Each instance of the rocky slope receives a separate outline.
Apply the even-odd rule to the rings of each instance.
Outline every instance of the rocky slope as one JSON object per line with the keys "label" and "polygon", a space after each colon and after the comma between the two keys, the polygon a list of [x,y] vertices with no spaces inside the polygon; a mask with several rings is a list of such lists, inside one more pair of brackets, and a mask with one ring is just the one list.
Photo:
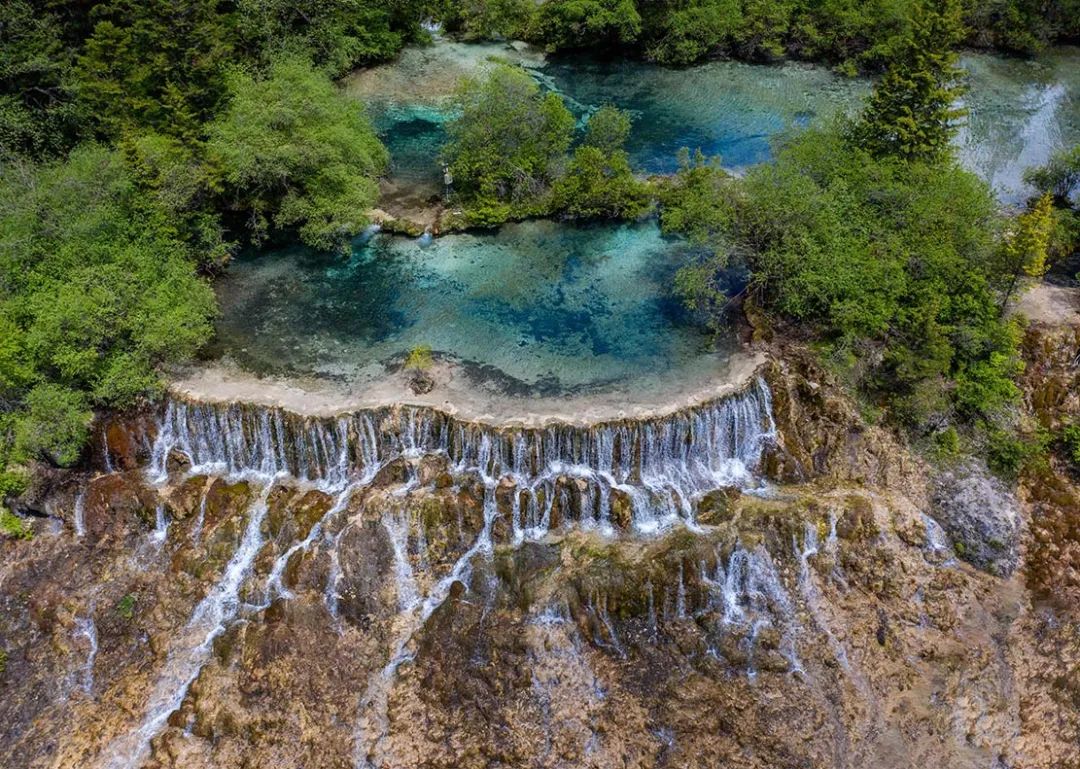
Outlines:
{"label": "rocky slope", "polygon": [[[938,479],[887,432],[864,424],[854,406],[810,360],[790,352],[764,371],[771,403],[715,407],[713,422],[688,414],[685,433],[667,423],[613,426],[611,447],[581,431],[556,440],[529,433],[467,437],[469,428],[428,419],[425,435],[450,435],[442,443],[410,438],[393,410],[371,417],[380,459],[360,461],[362,421],[318,431],[312,421],[252,413],[223,464],[199,456],[207,447],[163,442],[159,415],[105,425],[94,472],[44,475],[18,504],[39,513],[34,540],[2,543],[0,642],[7,656],[0,682],[0,741],[5,767],[902,767],[1080,767],[1079,489],[1065,467],[1052,466],[994,504],[1016,525],[987,532],[969,525],[986,505],[985,495],[941,492],[970,478]],[[1050,421],[1077,414],[1076,330],[1037,326],[1028,334],[1025,394],[1037,418]],[[702,451],[734,461],[675,478],[664,458],[648,459],[653,443],[693,467],[703,435],[726,437]],[[958,558],[946,529],[958,537],[1002,537],[978,568]],[[289,446],[257,453],[286,434]],[[332,476],[339,458],[353,474]]]}

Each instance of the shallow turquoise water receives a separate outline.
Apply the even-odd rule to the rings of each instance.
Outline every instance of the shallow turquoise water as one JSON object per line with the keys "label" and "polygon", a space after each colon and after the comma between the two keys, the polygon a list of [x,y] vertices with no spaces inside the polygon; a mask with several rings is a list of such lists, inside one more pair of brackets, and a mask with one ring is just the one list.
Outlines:
{"label": "shallow turquoise water", "polygon": [[[599,106],[610,103],[630,111],[636,120],[628,149],[635,168],[647,172],[673,171],[677,150],[685,146],[721,156],[725,165],[737,169],[769,159],[772,138],[838,112],[854,110],[870,87],[866,80],[840,77],[822,67],[794,63],[772,66],[717,61],[685,69],[664,68],[634,61],[600,61],[579,58],[522,61],[544,87],[561,93],[581,122]],[[1023,196],[1022,169],[1045,162],[1054,149],[1080,141],[1080,48],[1061,46],[1032,61],[973,53],[962,58],[970,83],[965,103],[971,113],[956,143],[962,161],[993,184],[1002,200],[1012,203]],[[483,66],[487,57],[503,50],[496,46],[465,46],[443,43],[419,53],[408,52],[394,65],[377,73],[380,78],[388,71],[410,81],[406,92],[395,77],[383,77],[384,87],[376,83],[364,95],[394,158],[394,173],[403,180],[437,186],[439,177],[438,151],[445,139],[447,93],[454,80],[447,72],[470,73]]]}
{"label": "shallow turquoise water", "polygon": [[219,345],[246,367],[263,372],[298,372],[344,378],[353,383],[380,377],[412,347],[424,345],[463,364],[472,378],[505,391],[550,395],[669,375],[674,371],[698,372],[722,365],[734,340],[712,340],[693,327],[672,292],[672,276],[685,255],[684,246],[663,240],[655,223],[577,228],[547,221],[509,225],[492,235],[449,235],[422,249],[416,241],[379,235],[357,246],[350,258],[290,249],[239,258],[220,285],[223,313],[219,328]]}
{"label": "shallow turquoise water", "polygon": [[[578,228],[547,221],[510,225],[493,234],[460,234],[438,239],[427,249],[408,239],[379,236],[357,244],[350,258],[291,249],[240,257],[220,284],[222,308],[218,349],[254,371],[315,374],[361,383],[380,379],[413,347],[424,345],[459,363],[475,382],[505,392],[551,395],[629,385],[646,391],[652,382],[719,376],[735,340],[709,340],[690,324],[672,291],[673,274],[684,257],[684,246],[663,239],[654,223]],[[631,111],[636,121],[629,151],[637,169],[669,172],[680,146],[699,147],[738,168],[770,159],[770,141],[777,135],[854,106],[868,87],[864,81],[839,78],[823,68],[796,64],[769,67],[720,61],[684,70],[661,69],[637,62],[549,61],[521,56],[544,87],[559,91],[582,122],[598,106],[610,102]],[[1031,63],[982,55],[965,58],[972,86],[965,100],[972,114],[957,142],[964,162],[992,181],[1004,201],[1022,198],[1022,168],[1044,162],[1054,148],[1080,139],[1080,49],[1059,49]],[[462,73],[475,71],[499,46],[442,45],[406,53],[399,62],[364,75],[349,88],[367,102],[390,147],[397,179],[438,188],[437,150],[445,138],[446,95]]]}

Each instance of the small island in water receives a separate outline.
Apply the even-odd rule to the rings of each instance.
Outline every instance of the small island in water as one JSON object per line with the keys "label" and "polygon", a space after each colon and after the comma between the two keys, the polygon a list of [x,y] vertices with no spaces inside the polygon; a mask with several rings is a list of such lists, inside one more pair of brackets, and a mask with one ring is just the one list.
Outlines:
{"label": "small island in water", "polygon": [[0,752],[12,769],[297,767],[375,769],[943,767],[1050,769],[1080,762],[1080,26],[1080,4],[906,0],[897,3],[562,0],[79,3],[10,1],[0,13]]}

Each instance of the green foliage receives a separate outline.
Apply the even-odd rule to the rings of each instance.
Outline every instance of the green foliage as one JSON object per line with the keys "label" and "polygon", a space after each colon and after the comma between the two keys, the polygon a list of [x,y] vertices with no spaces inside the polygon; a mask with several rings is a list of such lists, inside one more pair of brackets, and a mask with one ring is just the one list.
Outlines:
{"label": "green foliage", "polygon": [[553,207],[571,217],[586,219],[604,218],[617,219],[633,219],[642,215],[648,208],[648,195],[646,186],[635,178],[629,164],[629,160],[624,150],[608,154],[594,146],[581,146],[576,149],[565,172],[556,183],[553,190]]}
{"label": "green foliage", "polygon": [[933,438],[934,446],[934,452],[939,459],[946,460],[952,459],[958,457],[961,452],[961,443],[959,434],[955,427],[950,425],[946,428],[934,434]]}
{"label": "green foliage", "polygon": [[1033,186],[1040,192],[1052,195],[1056,204],[1060,206],[1068,206],[1070,202],[1070,195],[1080,187],[1080,144],[1071,148],[1062,150],[1054,154],[1046,165],[1029,169],[1024,176],[1025,181]]}
{"label": "green foliage", "polygon": [[960,94],[958,58],[954,48],[964,37],[959,0],[947,0],[939,11],[929,0],[920,0],[915,9],[911,32],[895,52],[885,73],[876,84],[860,122],[855,128],[856,141],[875,155],[891,155],[908,159],[937,160],[947,156],[958,119],[964,114],[954,106]]}
{"label": "green foliage", "polygon": [[0,161],[5,154],[40,158],[61,154],[73,145],[80,133],[80,114],[72,92],[72,53],[63,41],[59,23],[54,15],[23,0],[7,0],[0,8]]}
{"label": "green foliage", "polygon": [[1075,0],[981,0],[977,2],[968,2],[966,10],[966,21],[973,31],[970,41],[982,46],[992,46],[1014,52],[1029,55],[1038,52],[1057,39],[1075,39],[1080,31],[1080,4]]}
{"label": "green foliage", "polygon": [[1041,278],[1049,267],[1048,260],[1055,223],[1052,199],[1050,193],[1045,193],[1035,200],[1030,210],[1022,213],[1013,221],[1011,231],[1003,238],[1000,247],[1000,270],[1011,278],[1002,303],[1003,310],[1012,296],[1021,276]]}
{"label": "green foliage", "polygon": [[431,347],[426,345],[417,346],[410,350],[404,365],[407,370],[422,372],[430,369],[434,364]]}
{"label": "green foliage", "polygon": [[[1033,213],[1046,205],[1045,200],[1047,196],[1053,197],[1044,262],[1056,263],[1070,257],[1080,246],[1080,174],[1080,145],[1057,152],[1046,165],[1028,170],[1025,174],[1025,181],[1036,189],[1040,195],[1032,201]],[[1038,218],[1035,223],[1042,224]]]}
{"label": "green foliage", "polygon": [[685,148],[679,152],[679,171],[661,187],[661,227],[664,232],[681,234],[696,245],[707,246],[711,256],[721,261],[715,266],[726,266],[729,233],[734,222],[737,190],[735,180],[721,168],[719,157],[707,158],[698,150],[693,156]]}
{"label": "green foliage", "polygon": [[464,208],[466,221],[473,226],[493,226],[510,219],[561,213],[573,218],[637,218],[649,208],[649,187],[634,176],[625,147],[631,124],[629,114],[612,107],[602,107],[589,120],[581,144],[568,156],[574,133],[574,118],[556,93],[544,93],[524,70],[500,64],[484,80],[464,80],[455,98],[459,116],[448,128],[450,139],[442,152],[455,181],[456,193]]}
{"label": "green foliage", "polygon": [[[901,51],[910,35],[912,19],[927,0],[633,0],[549,0],[541,4],[528,31],[530,39],[552,49],[617,48],[622,52],[643,53],[647,58],[666,64],[688,64],[716,54],[751,60],[771,60],[786,56],[834,63],[842,71],[853,74],[861,70],[880,70]],[[973,44],[1033,54],[1055,39],[1076,39],[1080,34],[1080,0],[966,0],[955,14],[971,32],[964,38]],[[497,18],[495,0],[469,0],[467,12],[451,11],[446,18]],[[481,36],[487,25],[479,21],[471,26],[450,24],[450,30],[461,29],[470,40]],[[527,26],[521,21],[496,27],[501,35]]]}
{"label": "green foliage", "polygon": [[93,416],[84,394],[58,384],[45,383],[35,386],[23,399],[24,413],[16,428],[15,443],[16,450],[23,456],[45,459],[55,465],[63,467],[75,464],[87,439]]}
{"label": "green foliage", "polygon": [[755,167],[739,182],[700,161],[686,166],[663,197],[662,223],[667,231],[685,233],[710,246],[710,256],[683,269],[677,285],[699,310],[715,311],[723,301],[721,272],[733,255],[752,272],[751,288],[765,308],[817,330],[834,352],[857,356],[862,366],[857,384],[875,401],[887,402],[893,418],[915,426],[952,413],[967,418],[996,410],[1016,397],[1018,329],[1000,317],[997,291],[1003,287],[994,259],[997,224],[994,199],[985,183],[951,163],[933,164],[872,156],[847,141],[843,128],[806,131],[777,153],[776,163]]}
{"label": "green foliage", "polygon": [[201,125],[216,113],[227,93],[223,67],[231,58],[231,20],[221,0],[108,0],[94,6],[90,16],[95,25],[78,58],[77,85],[79,97],[106,135],[115,137],[132,128],[152,127],[158,131],[191,140],[197,136]]}
{"label": "green foliage", "polygon": [[115,610],[118,616],[126,621],[131,621],[134,617],[134,613],[138,598],[138,594],[132,594],[130,593],[123,596],[117,604]]}
{"label": "green foliage", "polygon": [[[0,533],[12,539],[21,539],[28,540],[33,537],[33,532],[24,520],[12,513],[0,504]],[[5,657],[0,657],[0,663],[5,661]]]}
{"label": "green foliage", "polygon": [[534,26],[534,36],[553,49],[587,48],[599,45],[608,46],[628,45],[636,39],[641,31],[641,17],[633,0],[548,0],[539,6]]}
{"label": "green foliage", "polygon": [[531,0],[447,0],[442,16],[443,22],[447,31],[456,35],[462,39],[470,41],[506,38],[523,38],[527,35],[539,6]]}
{"label": "green foliage", "polygon": [[1044,467],[1047,460],[1050,435],[1047,431],[1039,429],[1029,435],[1020,432],[1006,429],[990,427],[988,431],[987,458],[990,469],[1004,478],[1014,479],[1024,472]]}
{"label": "green foliage", "polygon": [[455,186],[464,199],[466,208],[501,212],[504,206],[535,205],[546,193],[557,172],[556,163],[563,159],[573,137],[574,119],[557,94],[544,94],[529,74],[510,66],[498,64],[484,80],[470,79],[463,82],[455,96],[455,107],[459,115],[448,127],[449,141],[443,152],[455,180]]}
{"label": "green foliage", "polygon": [[631,120],[627,113],[612,107],[603,107],[590,118],[583,143],[574,152],[565,172],[556,182],[553,191],[553,207],[571,217],[580,218],[608,218],[633,219],[643,214],[648,209],[648,191],[646,185],[635,178],[624,146],[630,132]]}
{"label": "green foliage", "polygon": [[279,228],[296,227],[303,242],[320,249],[342,248],[368,224],[367,214],[378,196],[376,177],[384,171],[389,157],[358,102],[342,95],[327,78],[299,59],[289,58],[276,62],[263,80],[244,74],[234,74],[230,84],[232,98],[226,111],[209,128],[208,152],[220,174],[234,208],[247,213],[250,232],[256,241],[266,236],[271,224]]}
{"label": "green foliage", "polygon": [[264,0],[236,0],[237,29],[241,47],[255,60],[265,65],[285,56],[301,55],[331,76],[337,77],[360,65],[392,58],[405,44],[421,39],[420,23],[427,3],[419,0]]}
{"label": "green foliage", "polygon": [[77,460],[92,406],[128,406],[159,391],[157,366],[189,356],[209,337],[215,301],[209,286],[195,275],[195,264],[162,208],[142,195],[120,153],[89,145],[73,152],[67,161],[41,165],[15,164],[0,182],[0,325],[4,330],[0,359],[7,361],[0,383],[7,409],[19,415],[14,432],[19,453],[42,456],[60,465]]}
{"label": "green foliage", "polygon": [[1061,431],[1061,439],[1064,449],[1066,458],[1076,469],[1080,469],[1080,423],[1072,423],[1063,427]]}

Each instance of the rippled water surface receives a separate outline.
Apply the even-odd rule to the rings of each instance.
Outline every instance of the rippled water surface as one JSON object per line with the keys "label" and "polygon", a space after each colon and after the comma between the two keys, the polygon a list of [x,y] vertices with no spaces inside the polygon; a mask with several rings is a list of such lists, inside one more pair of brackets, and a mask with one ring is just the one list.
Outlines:
{"label": "rippled water surface", "polygon": [[[558,92],[581,121],[604,103],[630,110],[636,121],[629,148],[635,168],[649,172],[673,171],[677,150],[685,146],[721,156],[728,167],[739,168],[768,159],[773,137],[836,113],[855,109],[869,89],[868,81],[837,76],[824,67],[795,63],[770,66],[717,61],[685,69],[669,69],[639,62],[557,58],[549,60],[505,46],[441,43],[426,49],[409,50],[396,63],[358,74],[350,82],[351,90],[366,101],[395,159],[395,174],[401,179],[437,187],[439,176],[438,149],[445,140],[448,95],[460,77],[480,70],[495,56],[525,64],[544,87]],[[972,53],[963,58],[970,88],[964,102],[971,114],[957,141],[962,161],[993,183],[1003,201],[1014,202],[1022,195],[1022,169],[1043,163],[1054,149],[1080,141],[1080,48],[1062,46],[1031,61]]]}
{"label": "rippled water surface", "polygon": [[219,327],[219,346],[248,368],[267,372],[298,372],[346,378],[353,383],[379,377],[412,347],[425,346],[466,364],[474,376],[506,389],[551,394],[686,372],[688,376],[721,369],[733,342],[712,340],[693,328],[673,292],[673,274],[685,255],[683,247],[663,239],[654,223],[576,228],[547,221],[504,226],[497,234],[447,236],[422,249],[416,240],[379,235],[357,246],[350,258],[295,249],[246,256],[236,261],[219,288],[224,312]]}

